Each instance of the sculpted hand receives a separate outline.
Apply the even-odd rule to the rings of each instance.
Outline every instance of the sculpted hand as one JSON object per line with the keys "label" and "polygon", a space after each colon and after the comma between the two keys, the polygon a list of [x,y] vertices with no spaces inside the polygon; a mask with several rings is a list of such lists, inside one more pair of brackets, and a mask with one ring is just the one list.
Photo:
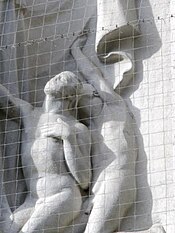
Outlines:
{"label": "sculpted hand", "polygon": [[71,133],[70,126],[70,125],[59,118],[58,117],[57,122],[51,123],[40,127],[40,132],[38,133],[44,137],[50,137],[63,139],[67,138],[70,134]]}
{"label": "sculpted hand", "polygon": [[9,90],[1,84],[0,85],[0,94],[2,92],[6,94],[4,95],[6,95],[10,94]]}
{"label": "sculpted hand", "polygon": [[65,139],[69,137],[70,136],[72,132],[71,131],[71,126],[66,122],[59,118],[57,119],[57,123],[56,130],[57,128],[56,133],[56,135],[60,136],[62,139]]}
{"label": "sculpted hand", "polygon": [[82,32],[74,41],[71,47],[71,53],[72,51],[72,50],[81,49],[83,48],[86,43],[87,39],[87,34],[86,34]]}

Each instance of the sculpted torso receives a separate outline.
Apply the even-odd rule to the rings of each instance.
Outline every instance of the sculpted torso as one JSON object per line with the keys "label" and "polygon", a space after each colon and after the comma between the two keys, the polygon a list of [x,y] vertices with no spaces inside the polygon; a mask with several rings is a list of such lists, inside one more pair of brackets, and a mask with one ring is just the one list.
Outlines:
{"label": "sculpted torso", "polygon": [[[31,162],[33,162],[31,182],[30,183],[30,189],[32,193],[40,198],[43,198],[47,196],[56,194],[60,192],[66,188],[72,188],[76,186],[75,181],[68,173],[68,168],[67,170],[64,154],[63,142],[61,138],[56,138],[56,130],[59,130],[60,126],[57,121],[61,116],[56,114],[52,114],[44,113],[41,117],[38,123],[36,133],[35,132],[36,138],[31,148]],[[47,135],[47,131],[52,127],[55,127],[55,138]],[[44,132],[41,132],[43,128]]]}
{"label": "sculpted torso", "polygon": [[[98,182],[93,183],[92,191],[96,193],[98,185],[100,187],[102,186],[98,180],[109,180],[119,178],[119,173],[116,171],[119,169],[130,169],[132,175],[133,174],[134,162],[136,158],[136,153],[134,153],[135,139],[133,135],[133,127],[131,123],[131,115],[127,116],[126,111],[126,107],[122,99],[119,99],[118,102],[112,101],[105,103],[98,97],[94,97],[93,94],[90,101],[91,103],[91,108],[95,109],[93,113],[93,110],[89,111],[89,108],[85,109],[87,115],[90,111],[93,115],[89,116],[92,121],[88,123],[89,125],[89,129],[91,133],[93,142],[92,147],[93,178]],[[98,100],[98,105],[96,104]],[[132,138],[132,143],[130,142]]]}
{"label": "sculpted torso", "polygon": [[[31,157],[31,148],[35,140],[35,133],[41,114],[43,114],[43,109],[39,107],[34,109],[28,103],[24,103],[22,109],[22,114],[23,126],[21,138],[22,138],[21,151],[21,158],[23,166],[25,166],[25,169],[23,169],[23,172],[26,179],[27,188],[30,188],[31,168],[32,166],[33,168],[33,161]],[[25,108],[23,107],[26,106]]]}
{"label": "sculpted torso", "polygon": [[[92,147],[91,151],[93,172],[93,179],[91,189],[91,195],[89,201],[89,218],[85,233],[91,232],[98,233],[104,232],[106,233],[110,233],[117,229],[118,223],[116,219],[120,218],[121,215],[124,215],[135,198],[135,194],[134,190],[135,186],[135,180],[134,176],[135,172],[135,162],[137,154],[135,150],[136,146],[135,141],[132,118],[127,112],[126,106],[121,98],[110,98],[105,102],[99,97],[94,97],[92,93],[91,97],[84,98],[83,102],[86,102],[90,98],[91,108],[93,109],[89,111],[89,107],[84,107],[84,114],[92,114],[88,116],[91,122],[86,122],[91,133],[92,141]],[[123,198],[120,198],[121,191],[123,194]],[[99,223],[100,219],[103,219],[103,223]],[[80,99],[80,106],[83,104]],[[123,204],[128,202],[128,206]]]}

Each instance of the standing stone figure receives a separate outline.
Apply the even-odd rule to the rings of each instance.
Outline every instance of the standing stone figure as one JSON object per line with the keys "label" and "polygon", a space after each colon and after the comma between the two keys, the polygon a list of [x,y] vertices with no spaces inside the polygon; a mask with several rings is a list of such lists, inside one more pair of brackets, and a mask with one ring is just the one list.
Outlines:
{"label": "standing stone figure", "polygon": [[[30,153],[22,153],[22,163],[24,174],[29,192],[23,204],[11,214],[12,223],[10,230],[4,229],[4,233],[26,233],[41,232],[44,228],[44,232],[64,232],[66,227],[78,216],[81,206],[82,200],[80,190],[80,186],[83,190],[88,188],[91,178],[90,149],[90,135],[86,126],[76,120],[76,107],[77,99],[80,89],[80,83],[72,72],[63,72],[56,76],[47,83],[44,90],[46,95],[44,106],[44,110],[40,115]],[[24,125],[29,120],[28,117],[32,113],[29,111],[24,111],[25,117],[23,115]],[[15,105],[17,99],[11,99]],[[23,147],[29,147],[23,141]],[[29,129],[25,128],[26,133]]]}
{"label": "standing stone figure", "polygon": [[78,68],[87,83],[84,86],[84,94],[79,101],[80,115],[82,122],[86,124],[91,132],[92,142],[92,146],[91,150],[93,175],[91,189],[91,196],[89,199],[89,205],[85,214],[89,214],[88,222],[84,233],[112,233],[119,230],[121,220],[125,215],[135,200],[136,193],[135,174],[135,162],[137,155],[134,127],[134,123],[131,115],[128,111],[124,101],[108,84],[96,66],[91,63],[81,50],[86,40],[86,36],[80,36],[73,44],[71,48],[71,52],[77,63]]}

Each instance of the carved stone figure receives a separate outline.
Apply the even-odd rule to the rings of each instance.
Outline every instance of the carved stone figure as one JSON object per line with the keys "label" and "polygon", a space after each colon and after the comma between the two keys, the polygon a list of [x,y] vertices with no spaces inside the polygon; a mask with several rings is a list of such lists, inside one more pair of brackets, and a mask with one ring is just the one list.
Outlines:
{"label": "carved stone figure", "polygon": [[133,120],[131,115],[127,111],[127,109],[123,100],[107,83],[100,72],[84,55],[80,48],[85,44],[86,37],[82,36],[74,42],[71,48],[71,52],[78,65],[78,68],[83,75],[84,79],[89,83],[84,84],[84,94],[79,101],[80,111],[80,116],[82,120],[88,127],[92,136],[92,159],[93,175],[92,186],[90,187],[91,193],[88,210],[89,217],[85,232],[102,233],[109,233],[113,232],[119,228],[121,219],[123,218],[134,201],[136,196],[135,185],[135,161],[137,156],[137,152],[135,140],[135,135],[133,127]]}
{"label": "carved stone figure", "polygon": [[[135,162],[137,157],[137,150],[135,126],[135,119],[122,98],[112,89],[99,70],[83,53],[81,49],[82,49],[87,38],[83,33],[73,44],[71,48],[71,52],[77,63],[77,66],[84,79],[83,90],[85,91],[79,100],[79,113],[81,121],[88,126],[91,133],[92,141],[92,170],[93,168],[92,184],[90,187],[90,197],[85,203],[85,210],[84,215],[89,215],[89,216],[85,230],[81,226],[74,231],[77,233],[85,232],[85,233],[91,232],[96,233],[112,233],[116,231],[118,232],[122,219],[126,216],[127,212],[135,200],[136,196]],[[141,231],[139,233],[151,233],[158,232],[163,233],[165,232],[162,226],[158,225],[153,225],[149,230]],[[119,54],[116,52],[111,52],[110,56],[112,55],[114,59]],[[82,222],[85,218],[85,216],[81,216],[78,221]],[[127,56],[124,54],[120,53],[120,56]]]}
{"label": "carved stone figure", "polygon": [[[76,183],[77,182],[82,189],[87,189],[91,180],[90,151],[90,135],[86,126],[76,120],[76,110],[77,96],[80,90],[80,84],[73,73],[69,72],[63,72],[52,79],[47,83],[44,90],[46,95],[44,106],[44,112],[40,115],[36,130],[35,139],[30,138],[30,146],[33,140],[30,154],[26,149],[22,155],[22,165],[29,192],[24,203],[11,215],[12,223],[10,230],[5,229],[3,233],[10,232],[24,232],[28,233],[39,232],[44,229],[48,232],[63,232],[65,229],[79,213],[82,204],[80,190]],[[28,116],[31,116],[31,112],[23,109],[26,119],[23,121],[28,123]],[[10,98],[17,107],[16,99]],[[25,128],[26,132],[30,128]],[[28,145],[23,146],[28,148]],[[22,106],[18,106],[22,109]]]}

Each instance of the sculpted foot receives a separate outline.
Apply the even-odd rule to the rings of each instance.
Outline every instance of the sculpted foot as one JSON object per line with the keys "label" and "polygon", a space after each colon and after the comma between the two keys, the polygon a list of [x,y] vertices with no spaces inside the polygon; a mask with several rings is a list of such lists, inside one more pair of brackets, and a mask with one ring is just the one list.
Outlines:
{"label": "sculpted foot", "polygon": [[166,233],[166,232],[163,227],[164,226],[162,226],[159,224],[154,224],[150,229],[142,231],[127,232],[115,232],[118,233]]}

